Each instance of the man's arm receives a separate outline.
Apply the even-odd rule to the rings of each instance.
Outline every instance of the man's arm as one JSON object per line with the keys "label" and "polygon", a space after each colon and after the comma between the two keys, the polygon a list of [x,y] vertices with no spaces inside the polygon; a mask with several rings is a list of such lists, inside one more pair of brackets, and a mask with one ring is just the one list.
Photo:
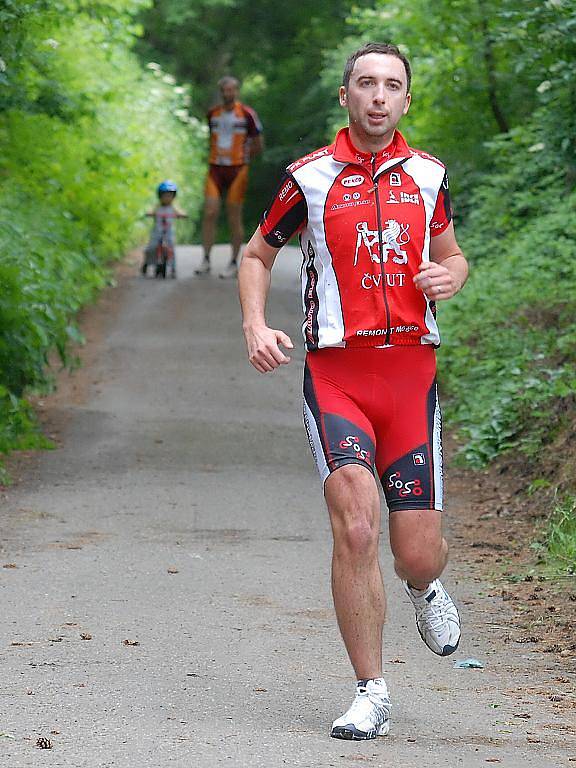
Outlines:
{"label": "man's arm", "polygon": [[249,143],[249,151],[250,159],[252,159],[263,151],[263,134],[262,136],[263,126],[256,112],[250,107],[243,105],[243,107],[247,121],[247,135]]}
{"label": "man's arm", "polygon": [[251,139],[250,148],[250,158],[252,159],[263,151],[264,143],[263,134],[259,133]]}
{"label": "man's arm", "polygon": [[291,361],[280,349],[279,344],[289,349],[294,348],[290,337],[282,331],[269,328],[266,323],[265,310],[271,279],[271,271],[278,249],[267,244],[258,228],[244,250],[238,276],[240,301],[243,318],[243,327],[250,363],[261,373],[269,372]]}
{"label": "man's arm", "polygon": [[467,279],[469,270],[467,262],[455,238],[453,223],[451,222],[443,233],[431,238],[430,249],[430,261],[420,263],[419,272],[414,278],[415,285],[431,300],[445,300],[454,296],[463,286]]}

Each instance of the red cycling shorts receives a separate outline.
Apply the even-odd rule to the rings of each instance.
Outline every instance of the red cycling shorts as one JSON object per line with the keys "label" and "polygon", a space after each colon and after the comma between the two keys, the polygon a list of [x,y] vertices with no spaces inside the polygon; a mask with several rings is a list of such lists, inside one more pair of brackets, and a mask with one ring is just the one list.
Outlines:
{"label": "red cycling shorts", "polygon": [[226,166],[210,164],[206,181],[205,192],[205,197],[218,199],[226,194],[226,200],[230,203],[242,204],[245,198],[248,182],[248,165]]}
{"label": "red cycling shorts", "polygon": [[378,348],[327,348],[307,353],[304,374],[304,420],[313,454],[323,482],[335,470],[347,464],[358,464],[378,473],[389,510],[416,509],[443,509],[441,414],[437,395],[435,350],[431,345]]}

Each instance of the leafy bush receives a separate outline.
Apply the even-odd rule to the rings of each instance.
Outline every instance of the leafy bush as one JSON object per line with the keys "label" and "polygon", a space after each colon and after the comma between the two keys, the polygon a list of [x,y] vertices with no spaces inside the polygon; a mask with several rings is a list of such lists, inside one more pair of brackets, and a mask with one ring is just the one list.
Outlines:
{"label": "leafy bush", "polygon": [[92,3],[90,8],[74,0],[51,3],[40,0],[23,5],[5,1],[1,15],[7,24],[6,59],[1,62],[0,173],[0,291],[0,452],[23,446],[27,435],[34,435],[32,412],[23,398],[30,388],[41,389],[49,386],[48,354],[56,348],[63,363],[69,365],[68,345],[81,339],[73,318],[80,307],[92,300],[107,281],[107,264],[142,239],[146,227],[141,214],[154,203],[156,185],[161,178],[174,177],[181,190],[182,206],[192,214],[198,209],[205,140],[203,128],[187,112],[187,92],[153,63],[144,72],[130,49],[133,38],[132,15],[144,4],[138,0],[120,0],[113,5]]}
{"label": "leafy bush", "polygon": [[[6,388],[0,385],[0,453],[7,453],[11,450],[17,449],[48,448],[52,447],[52,443],[40,431],[33,409],[25,400],[18,398]],[[8,484],[10,480],[9,475],[0,462],[0,484]]]}
{"label": "leafy bush", "polygon": [[[453,400],[449,413],[460,425],[468,441],[464,451],[472,464],[482,465],[503,451],[518,446],[534,454],[553,425],[552,412],[557,399],[571,396],[576,384],[574,365],[576,354],[575,299],[561,290],[576,280],[576,196],[572,195],[551,212],[531,222],[517,235],[494,245],[494,251],[473,266],[473,276],[465,291],[450,305],[441,308],[445,343],[441,351],[446,386]],[[474,256],[471,244],[469,253]]]}
{"label": "leafy bush", "polygon": [[463,451],[469,462],[480,467],[504,451],[515,447],[532,456],[554,435],[560,401],[571,397],[576,383],[576,296],[571,288],[576,282],[576,192],[570,192],[536,132],[530,125],[492,142],[493,172],[478,188],[472,199],[474,206],[459,237],[472,264],[471,279],[461,295],[440,308],[445,344],[441,349],[445,385],[451,398],[447,413],[457,422],[466,441]]}
{"label": "leafy bush", "polygon": [[[458,237],[472,266],[471,279],[460,297],[438,307],[445,345],[440,348],[442,382],[449,397],[446,413],[464,437],[463,455],[471,464],[482,466],[506,450],[516,449],[533,456],[545,442],[550,442],[570,406],[575,384],[576,332],[575,310],[576,246],[576,115],[574,108],[576,65],[576,19],[570,0],[543,3],[532,0],[486,0],[480,4],[464,0],[440,0],[433,4],[412,0],[399,4],[376,0],[372,6],[350,13],[349,35],[335,51],[326,53],[322,80],[327,91],[340,84],[342,63],[347,54],[369,39],[397,42],[413,63],[413,106],[401,127],[412,144],[433,152],[447,162],[453,183]],[[335,107],[331,118],[333,127],[342,123],[342,112]]]}
{"label": "leafy bush", "polygon": [[561,569],[572,575],[576,574],[576,496],[567,496],[559,501],[549,521],[545,544],[548,555],[548,563],[554,565],[559,565]]}
{"label": "leafy bush", "polygon": [[576,575],[576,496],[569,494],[557,494],[553,509],[540,538],[532,543],[531,548],[538,554],[538,563],[557,574],[572,576]]}

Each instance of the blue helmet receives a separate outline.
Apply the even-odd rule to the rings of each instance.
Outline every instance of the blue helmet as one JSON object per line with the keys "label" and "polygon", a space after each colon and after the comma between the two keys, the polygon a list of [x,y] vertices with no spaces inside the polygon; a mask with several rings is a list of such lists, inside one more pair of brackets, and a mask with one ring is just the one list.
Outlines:
{"label": "blue helmet", "polygon": [[163,193],[169,192],[175,195],[177,194],[177,185],[173,182],[169,180],[165,180],[158,185],[157,190],[157,194],[159,198]]}

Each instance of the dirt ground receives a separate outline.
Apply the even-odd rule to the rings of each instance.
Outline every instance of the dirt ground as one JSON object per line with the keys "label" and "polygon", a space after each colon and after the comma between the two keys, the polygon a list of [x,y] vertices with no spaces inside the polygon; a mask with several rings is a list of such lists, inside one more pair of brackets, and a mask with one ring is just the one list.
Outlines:
{"label": "dirt ground", "polygon": [[[273,386],[253,377],[236,342],[238,311],[234,285],[212,278],[202,283],[191,275],[199,251],[181,248],[181,280],[164,285],[138,278],[136,253],[117,269],[117,284],[80,318],[87,344],[78,352],[83,366],[72,375],[60,372],[58,392],[35,403],[46,430],[56,443],[55,451],[14,455],[8,464],[16,485],[1,491],[6,512],[0,560],[6,623],[2,646],[6,682],[0,692],[0,747],[10,768],[41,765],[32,749],[40,737],[54,741],[52,765],[132,768],[137,765],[332,766],[364,761],[377,765],[479,766],[490,762],[513,768],[533,762],[548,768],[576,763],[576,587],[573,579],[553,583],[538,570],[530,543],[542,522],[542,511],[524,495],[530,470],[503,462],[485,472],[466,471],[450,460],[455,442],[448,439],[448,533],[451,546],[449,577],[464,615],[465,642],[458,657],[477,656],[486,669],[458,671],[424,653],[393,587],[386,656],[387,674],[399,691],[398,735],[364,749],[325,738],[334,698],[349,675],[334,625],[324,570],[329,557],[326,530],[309,532],[305,488],[315,480],[298,420],[299,373],[290,365]],[[277,326],[287,327],[296,339],[297,272],[290,263],[280,269],[271,298]],[[191,566],[203,568],[208,561],[218,563],[198,580],[193,624],[181,607],[188,587],[167,591],[161,572],[174,587]],[[295,705],[308,706],[328,656],[338,660],[325,679],[327,703],[316,701],[308,714],[289,715]],[[160,617],[179,644],[152,641]],[[204,703],[192,718],[184,713],[192,688]],[[223,343],[213,324],[216,313],[230,339]],[[107,582],[106,589],[90,581],[93,567]],[[92,661],[83,651],[105,637]],[[266,485],[282,460],[286,464],[272,487]],[[182,691],[176,677],[183,663],[188,670]],[[108,601],[120,581],[128,595]],[[295,517],[287,530],[281,515],[289,507]],[[191,641],[198,650],[187,665],[185,648]],[[240,505],[239,517],[230,520],[223,510]],[[99,673],[93,681],[83,674],[86,663]],[[214,669],[225,658],[230,669],[220,674]],[[226,696],[222,698],[211,681],[217,679]],[[159,725],[167,715],[169,738]],[[322,513],[320,493],[312,503]]]}
{"label": "dirt ground", "polygon": [[[541,565],[531,544],[542,536],[549,500],[543,499],[534,502],[526,495],[526,488],[535,474],[528,469],[523,469],[503,459],[486,471],[472,471],[453,464],[450,471],[452,488],[468,497],[465,513],[452,523],[453,556],[473,570],[481,578],[493,586],[489,596],[501,601],[507,630],[502,636],[502,643],[521,645],[525,644],[571,667],[576,657],[576,580],[573,576],[553,574]],[[576,698],[568,697],[555,703],[570,708],[576,707]],[[452,455],[456,449],[452,440]],[[512,473],[516,482],[511,482]]]}
{"label": "dirt ground", "polygon": [[[576,657],[576,577],[553,575],[539,563],[538,555],[530,545],[541,537],[551,500],[543,496],[533,500],[525,493],[529,483],[536,475],[536,469],[505,458],[486,471],[467,470],[453,464],[450,471],[452,488],[468,497],[464,515],[453,522],[453,555],[493,586],[489,595],[502,603],[506,630],[502,635],[502,642],[510,645],[527,646],[572,668]],[[576,709],[576,696],[552,694],[552,700],[558,708]],[[575,693],[567,677],[568,694]],[[452,440],[452,455],[455,450]]]}

